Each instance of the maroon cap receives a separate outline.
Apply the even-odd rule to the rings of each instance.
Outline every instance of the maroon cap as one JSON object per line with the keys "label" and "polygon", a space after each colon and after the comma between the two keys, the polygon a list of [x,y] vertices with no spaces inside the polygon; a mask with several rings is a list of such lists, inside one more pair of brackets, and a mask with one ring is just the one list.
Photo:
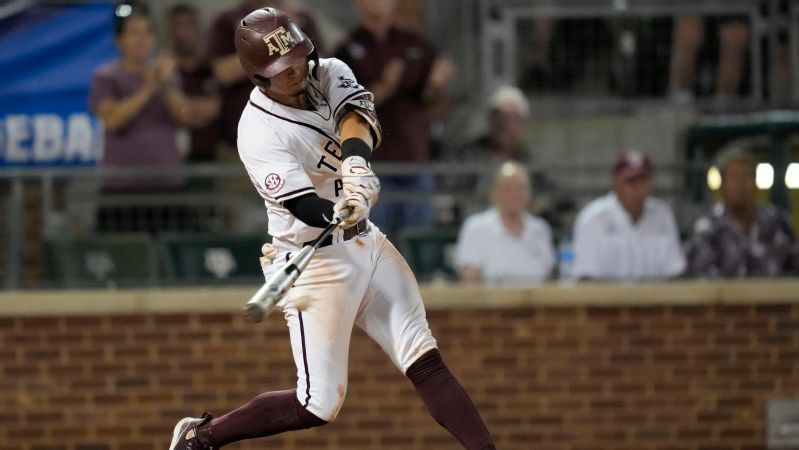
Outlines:
{"label": "maroon cap", "polygon": [[613,170],[613,177],[625,180],[641,175],[651,175],[653,171],[651,162],[647,155],[637,151],[629,150],[618,154]]}

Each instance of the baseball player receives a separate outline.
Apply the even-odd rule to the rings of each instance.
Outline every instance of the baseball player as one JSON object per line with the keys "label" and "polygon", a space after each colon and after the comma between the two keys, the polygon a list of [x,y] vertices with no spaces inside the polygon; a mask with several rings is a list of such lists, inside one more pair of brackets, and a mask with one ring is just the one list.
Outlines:
{"label": "baseball player", "polygon": [[[398,251],[368,219],[369,211],[378,198],[380,183],[369,165],[372,150],[380,145],[381,131],[369,91],[358,84],[348,66],[336,59],[319,59],[312,43],[285,13],[271,7],[250,12],[241,22],[235,34],[237,52],[243,67],[255,86],[241,117],[238,130],[238,151],[254,186],[265,202],[275,256],[281,262],[319,235],[335,213],[346,209],[351,212],[336,231],[324,242],[281,305],[289,330],[298,379],[296,389],[262,393],[243,406],[220,417],[184,418],[176,424],[170,449],[214,449],[236,441],[324,425],[335,420],[346,395],[349,345],[353,324],[360,326],[388,355],[394,364],[410,379],[435,420],[468,449],[495,449],[495,444],[472,401],[444,363],[429,328],[416,280]],[[297,297],[309,295],[317,299],[301,310],[294,306]],[[266,278],[282,264],[265,265]]]}

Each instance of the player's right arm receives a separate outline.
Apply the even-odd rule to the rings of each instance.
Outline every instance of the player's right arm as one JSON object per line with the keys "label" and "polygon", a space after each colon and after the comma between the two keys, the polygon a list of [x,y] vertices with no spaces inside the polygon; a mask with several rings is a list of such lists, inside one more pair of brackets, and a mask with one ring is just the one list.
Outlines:
{"label": "player's right arm", "polygon": [[[334,202],[318,196],[306,174],[302,173],[299,163],[294,164],[290,163],[269,164],[268,170],[260,169],[258,164],[254,165],[252,159],[242,155],[242,159],[256,189],[263,198],[274,201],[284,207],[295,217],[307,225],[323,229],[328,224],[333,216]],[[303,185],[306,181],[308,187],[296,187]],[[283,180],[289,179],[288,184]]]}

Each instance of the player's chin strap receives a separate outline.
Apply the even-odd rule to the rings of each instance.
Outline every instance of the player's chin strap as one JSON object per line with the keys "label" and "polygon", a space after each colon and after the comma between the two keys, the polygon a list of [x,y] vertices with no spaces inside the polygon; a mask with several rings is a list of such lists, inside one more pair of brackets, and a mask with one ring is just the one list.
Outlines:
{"label": "player's chin strap", "polygon": [[308,61],[314,61],[314,66],[311,72],[312,77],[318,81],[319,81],[318,75],[319,59],[319,55],[315,45],[312,51],[308,56]]}

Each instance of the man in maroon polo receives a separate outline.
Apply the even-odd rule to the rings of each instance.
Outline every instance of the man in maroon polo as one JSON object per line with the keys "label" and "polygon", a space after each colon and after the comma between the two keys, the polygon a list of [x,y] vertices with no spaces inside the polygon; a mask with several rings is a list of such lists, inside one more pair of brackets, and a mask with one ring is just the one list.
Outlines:
{"label": "man in maroon polo", "polygon": [[202,30],[198,11],[196,7],[187,3],[181,3],[171,7],[168,13],[169,33],[171,48],[176,60],[181,79],[183,92],[189,102],[192,113],[188,117],[187,125],[190,135],[187,162],[206,162],[215,160],[219,131],[215,120],[219,117],[221,99],[218,90],[218,85],[213,76],[210,65],[207,61],[200,57],[199,48]]}

